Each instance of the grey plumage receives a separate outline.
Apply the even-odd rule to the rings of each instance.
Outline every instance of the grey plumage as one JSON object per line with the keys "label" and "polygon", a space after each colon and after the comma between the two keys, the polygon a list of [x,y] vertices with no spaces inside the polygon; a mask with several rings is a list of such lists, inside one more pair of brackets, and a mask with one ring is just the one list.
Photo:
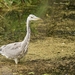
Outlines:
{"label": "grey plumage", "polygon": [[34,15],[30,14],[27,19],[26,25],[27,29],[27,32],[25,37],[23,41],[21,42],[17,42],[5,45],[1,46],[0,49],[0,54],[1,54],[7,58],[12,59],[14,60],[17,65],[18,63],[20,58],[21,58],[27,53],[28,45],[30,40],[30,36],[31,30],[30,32],[29,22],[32,20],[39,20],[41,18],[39,18]]}

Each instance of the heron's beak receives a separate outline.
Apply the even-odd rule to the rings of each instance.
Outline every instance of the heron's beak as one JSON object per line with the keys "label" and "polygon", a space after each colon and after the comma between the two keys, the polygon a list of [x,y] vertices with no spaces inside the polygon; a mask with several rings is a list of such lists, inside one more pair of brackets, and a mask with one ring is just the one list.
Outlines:
{"label": "heron's beak", "polygon": [[41,18],[37,17],[37,20],[43,20]]}

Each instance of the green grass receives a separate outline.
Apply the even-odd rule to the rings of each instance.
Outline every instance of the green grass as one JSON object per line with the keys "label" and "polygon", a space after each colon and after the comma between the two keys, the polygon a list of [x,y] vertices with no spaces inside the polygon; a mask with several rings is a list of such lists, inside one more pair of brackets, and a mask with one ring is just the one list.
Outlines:
{"label": "green grass", "polygon": [[[59,4],[57,8],[57,6],[53,6],[49,8],[48,12],[46,12],[46,16],[44,16],[44,21],[43,23],[39,22],[35,23],[32,27],[31,25],[32,34],[31,39],[29,46],[27,55],[24,56],[20,61],[18,65],[15,65],[14,61],[12,60],[7,59],[4,57],[0,55],[0,75],[31,75],[75,75],[75,24],[74,17],[75,17],[73,13],[75,12],[70,12],[73,10],[68,10],[64,9],[64,11],[61,5],[59,8]],[[24,39],[22,39],[25,34],[24,30],[23,32],[20,31],[20,34],[22,35],[18,35],[18,30],[23,30],[21,29],[24,27],[20,28],[20,25],[17,31],[13,30],[13,34],[16,33],[15,35],[7,35],[8,33],[3,30],[1,30],[1,35],[3,31],[3,35],[1,36],[0,37],[0,45],[7,44],[14,41],[20,41]],[[15,21],[15,23],[11,22],[13,23],[12,26],[14,24],[13,29],[15,25],[18,25]],[[6,21],[3,21],[2,22],[5,26]],[[9,32],[10,32],[10,28],[6,30]],[[45,14],[44,12],[47,10],[43,10],[43,14]],[[73,18],[70,16],[71,14],[73,17]],[[10,37],[11,37],[11,39],[7,38]],[[38,9],[42,9],[42,6],[41,8]],[[39,12],[38,10],[37,14]],[[41,11],[40,15],[42,13]],[[23,24],[24,23],[20,24],[23,25]],[[23,35],[22,36],[22,37],[19,36]],[[47,6],[43,7],[44,8]],[[3,26],[2,23],[1,25]],[[7,24],[6,27],[7,29]],[[51,37],[46,37],[49,36]],[[69,15],[68,13],[69,11]]]}

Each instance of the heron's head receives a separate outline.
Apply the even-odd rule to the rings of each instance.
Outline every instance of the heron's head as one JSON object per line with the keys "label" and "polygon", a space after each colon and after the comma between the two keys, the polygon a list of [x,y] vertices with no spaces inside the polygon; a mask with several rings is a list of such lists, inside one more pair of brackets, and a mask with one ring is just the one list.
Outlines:
{"label": "heron's head", "polygon": [[40,18],[35,16],[36,15],[30,14],[28,17],[28,19],[29,21],[34,20],[40,20]]}

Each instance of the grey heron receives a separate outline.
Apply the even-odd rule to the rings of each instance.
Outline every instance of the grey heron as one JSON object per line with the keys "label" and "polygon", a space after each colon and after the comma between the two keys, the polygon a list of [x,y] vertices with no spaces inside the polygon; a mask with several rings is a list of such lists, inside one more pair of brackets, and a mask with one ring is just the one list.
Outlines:
{"label": "grey heron", "polygon": [[30,41],[30,32],[31,34],[29,23],[31,20],[39,20],[41,18],[34,16],[36,15],[30,14],[27,19],[26,24],[26,26],[27,30],[26,35],[23,41],[21,42],[9,43],[11,44],[4,45],[0,47],[0,54],[6,57],[6,58],[13,59],[17,65],[18,63],[20,58],[21,58],[27,53],[29,41]]}

